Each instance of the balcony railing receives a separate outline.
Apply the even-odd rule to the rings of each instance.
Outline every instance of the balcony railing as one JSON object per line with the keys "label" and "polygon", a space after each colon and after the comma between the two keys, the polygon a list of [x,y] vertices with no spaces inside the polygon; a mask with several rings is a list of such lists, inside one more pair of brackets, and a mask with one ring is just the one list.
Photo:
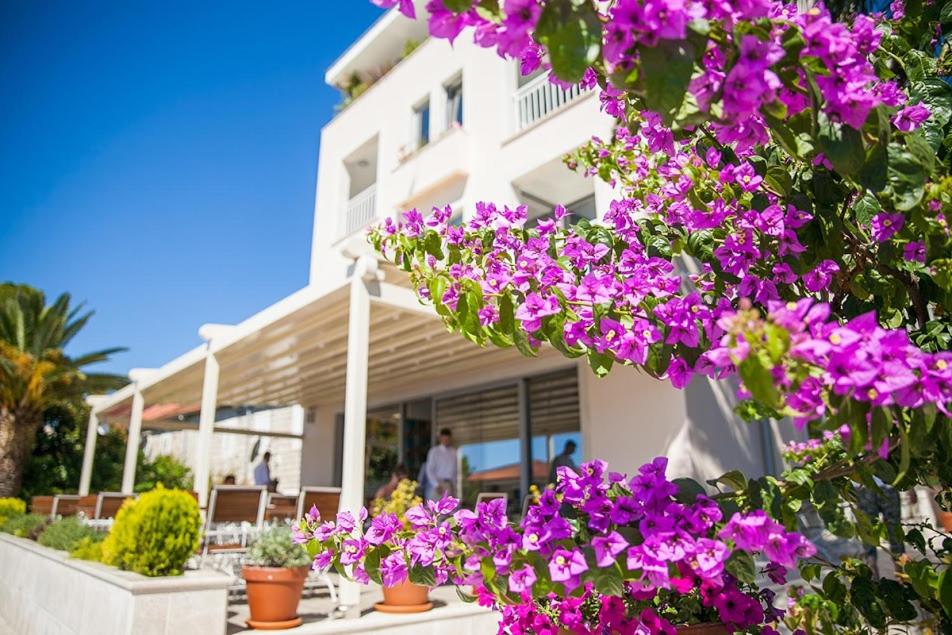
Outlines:
{"label": "balcony railing", "polygon": [[343,235],[348,235],[369,225],[376,218],[376,187],[375,184],[363,190],[348,201],[346,210]]}
{"label": "balcony railing", "polygon": [[570,102],[580,96],[581,90],[576,84],[564,89],[550,82],[547,73],[534,78],[516,91],[514,95],[516,114],[516,132],[524,130]]}

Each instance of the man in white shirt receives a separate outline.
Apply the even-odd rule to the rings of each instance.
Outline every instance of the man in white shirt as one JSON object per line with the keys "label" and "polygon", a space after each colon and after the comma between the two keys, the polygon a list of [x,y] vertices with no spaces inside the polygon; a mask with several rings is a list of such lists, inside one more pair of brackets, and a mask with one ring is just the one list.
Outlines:
{"label": "man in white shirt", "polygon": [[454,495],[456,486],[458,465],[457,454],[457,449],[451,446],[452,439],[451,432],[448,428],[443,428],[439,434],[439,444],[431,448],[427,456],[426,466],[427,488],[426,497],[431,500],[438,500],[445,494]]}
{"label": "man in white shirt", "polygon": [[254,467],[254,481],[255,485],[261,486],[261,485],[270,487],[271,483],[270,466],[269,462],[270,462],[271,455],[270,451],[266,451],[263,455],[261,461]]}

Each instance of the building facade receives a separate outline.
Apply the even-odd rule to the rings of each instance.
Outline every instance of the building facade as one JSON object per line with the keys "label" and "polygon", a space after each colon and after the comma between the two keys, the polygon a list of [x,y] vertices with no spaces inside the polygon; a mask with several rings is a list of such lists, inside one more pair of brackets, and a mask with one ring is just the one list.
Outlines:
{"label": "building facade", "polygon": [[[389,12],[379,20],[328,69],[325,80],[350,92],[348,102],[321,131],[309,285],[237,325],[203,325],[199,331],[206,343],[155,369],[136,369],[129,387],[91,401],[93,421],[128,427],[131,449],[149,427],[191,429],[191,457],[201,502],[206,501],[208,480],[222,471],[212,460],[215,437],[234,433],[219,417],[224,408],[298,408],[301,413],[299,484],[342,486],[342,507],[359,507],[400,462],[416,477],[438,430],[449,427],[459,450],[458,490],[469,505],[479,492],[505,492],[515,512],[531,485],[549,481],[551,461],[573,442],[573,462],[601,458],[615,471],[630,471],[659,455],[669,456],[669,475],[709,479],[735,467],[754,475],[774,471],[781,430],[775,425],[742,423],[733,414],[733,387],[698,378],[683,391],[628,368],[616,368],[607,378],[597,379],[583,360],[570,360],[547,348],[534,358],[523,358],[515,350],[483,349],[447,332],[433,310],[420,304],[401,273],[378,258],[364,239],[367,225],[407,209],[451,205],[460,220],[473,213],[477,201],[528,206],[531,219],[547,214],[562,203],[577,217],[600,218],[614,196],[610,185],[567,170],[561,157],[594,136],[609,137],[612,123],[593,93],[556,87],[542,74],[521,78],[516,65],[472,44],[464,34],[454,44],[426,37],[426,25]],[[95,445],[95,426],[90,426],[81,490],[88,488]],[[131,489],[136,452],[128,453],[124,489]],[[171,422],[163,413],[194,414]]]}

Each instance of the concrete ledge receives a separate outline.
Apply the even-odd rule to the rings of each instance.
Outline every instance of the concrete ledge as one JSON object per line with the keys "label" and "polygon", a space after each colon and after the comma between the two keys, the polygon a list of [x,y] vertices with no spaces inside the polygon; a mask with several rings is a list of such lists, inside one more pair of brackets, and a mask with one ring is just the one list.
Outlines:
{"label": "concrete ledge", "polygon": [[231,576],[209,571],[190,571],[181,576],[152,578],[95,563],[72,559],[65,553],[48,548],[26,539],[0,534],[0,613],[14,632],[24,635],[47,633],[77,635],[86,633],[180,635],[187,633],[203,633],[220,634],[225,632],[228,587],[232,582]]}

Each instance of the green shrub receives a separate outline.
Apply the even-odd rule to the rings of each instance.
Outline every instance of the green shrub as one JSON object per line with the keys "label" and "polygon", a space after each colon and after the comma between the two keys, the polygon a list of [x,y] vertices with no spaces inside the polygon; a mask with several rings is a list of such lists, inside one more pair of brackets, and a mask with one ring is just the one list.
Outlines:
{"label": "green shrub", "polygon": [[253,542],[248,551],[246,559],[247,564],[255,566],[268,567],[293,568],[311,564],[311,559],[303,546],[294,542],[290,527],[286,526],[276,526],[267,530]]}
{"label": "green shrub", "polygon": [[102,562],[148,576],[180,575],[186,562],[198,549],[201,526],[201,519],[197,503],[190,493],[179,490],[167,490],[161,487],[141,495],[138,499],[126,501],[118,512],[112,529],[102,545]]}
{"label": "green shrub", "polygon": [[31,514],[22,514],[24,515],[13,516],[7,519],[2,527],[2,531],[23,538],[29,538],[35,540],[45,527],[49,518],[45,515]]}
{"label": "green shrub", "polygon": [[0,498],[0,528],[4,525],[7,519],[16,516],[20,516],[26,514],[26,505],[23,500],[16,498]]}
{"label": "green shrub", "polygon": [[86,525],[78,517],[67,517],[55,521],[45,527],[37,540],[42,545],[55,549],[69,552],[76,548],[83,539],[93,540],[102,535]]}
{"label": "green shrub", "polygon": [[70,553],[71,557],[83,560],[102,562],[103,558],[103,538],[84,537],[80,541],[73,549]]}

